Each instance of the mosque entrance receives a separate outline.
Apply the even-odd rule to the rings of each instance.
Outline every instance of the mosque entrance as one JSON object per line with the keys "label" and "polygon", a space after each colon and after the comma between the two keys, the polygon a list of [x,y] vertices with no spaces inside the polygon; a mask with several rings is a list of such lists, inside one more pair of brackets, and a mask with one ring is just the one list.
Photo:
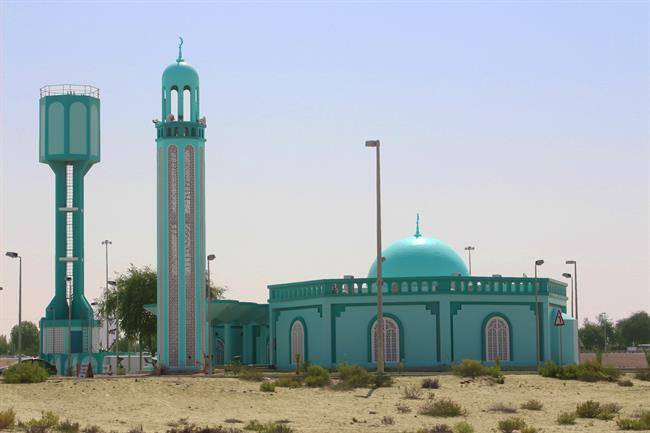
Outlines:
{"label": "mosque entrance", "polygon": [[224,357],[224,343],[222,339],[220,338],[216,338],[215,343],[215,365],[223,365],[225,364]]}

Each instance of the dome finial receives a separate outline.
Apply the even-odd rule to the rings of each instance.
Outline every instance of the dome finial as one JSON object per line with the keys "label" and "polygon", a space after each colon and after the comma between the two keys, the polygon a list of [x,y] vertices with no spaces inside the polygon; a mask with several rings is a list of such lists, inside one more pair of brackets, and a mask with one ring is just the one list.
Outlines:
{"label": "dome finial", "polygon": [[420,229],[419,224],[419,213],[417,213],[416,220],[416,231],[414,235],[417,238],[421,237]]}
{"label": "dome finial", "polygon": [[182,56],[182,51],[183,39],[180,35],[179,38],[180,42],[178,46],[179,52],[177,60],[176,60],[178,64],[184,60]]}

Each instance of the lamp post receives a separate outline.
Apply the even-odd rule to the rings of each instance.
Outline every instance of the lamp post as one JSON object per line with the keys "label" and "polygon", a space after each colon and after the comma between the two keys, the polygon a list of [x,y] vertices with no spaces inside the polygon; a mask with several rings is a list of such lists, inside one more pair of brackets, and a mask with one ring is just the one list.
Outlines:
{"label": "lamp post", "polygon": [[578,305],[578,294],[577,271],[577,264],[575,260],[567,260],[565,263],[569,265],[573,265],[574,266],[573,281],[573,288],[574,292],[573,295],[575,299],[575,320],[579,327],[578,310],[579,312]]}
{"label": "lamp post", "polygon": [[12,258],[19,258],[19,293],[18,316],[18,361],[20,364],[22,357],[22,257],[18,253],[14,252],[6,252],[6,256]]}
{"label": "lamp post", "polygon": [[468,246],[464,248],[468,253],[469,272],[470,277],[472,274],[472,266],[471,255],[473,250],[474,252],[475,248],[474,246]]}
{"label": "lamp post", "polygon": [[384,331],[383,308],[383,288],[382,267],[383,263],[381,235],[381,203],[380,148],[380,140],[369,140],[365,142],[365,147],[374,147],[376,151],[376,208],[377,250],[376,266],[377,290],[377,346],[376,351],[377,371],[380,375],[384,373]]}
{"label": "lamp post", "polygon": [[[106,278],[105,293],[105,301],[108,296],[108,280],[109,276],[108,263],[108,246],[113,243],[109,240],[105,240],[100,243],[105,246],[105,274]],[[108,314],[105,310],[106,331],[106,346],[108,351],[109,337],[109,331]]]}
{"label": "lamp post", "polygon": [[209,301],[212,297],[212,293],[210,289],[211,278],[210,277],[210,262],[216,258],[215,254],[211,254],[207,256],[207,272],[208,270],[206,289],[206,297]]}
{"label": "lamp post", "polygon": [[568,273],[563,273],[562,276],[566,278],[569,278],[571,282],[571,310],[573,317],[575,317],[574,300],[574,293],[573,295],[574,285],[573,278],[572,274]]}
{"label": "lamp post", "polygon": [[535,281],[535,315],[536,333],[535,337],[536,345],[536,364],[538,369],[540,365],[540,351],[539,330],[540,326],[539,319],[539,307],[538,303],[539,295],[539,282],[537,279],[537,267],[544,264],[544,260],[540,259],[535,261],[534,273]]}

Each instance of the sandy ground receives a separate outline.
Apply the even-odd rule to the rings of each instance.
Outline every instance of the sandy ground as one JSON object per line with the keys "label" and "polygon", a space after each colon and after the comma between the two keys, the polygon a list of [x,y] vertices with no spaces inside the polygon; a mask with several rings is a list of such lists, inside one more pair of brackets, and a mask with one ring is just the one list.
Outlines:
{"label": "sandy ground", "polygon": [[[295,389],[277,388],[275,393],[259,392],[259,382],[247,382],[232,378],[178,377],[156,377],[93,379],[88,380],[52,379],[43,384],[20,385],[0,384],[0,410],[13,407],[21,420],[39,416],[42,410],[51,410],[61,416],[84,424],[96,424],[108,430],[124,431],[141,424],[146,432],[164,432],[170,422],[186,417],[192,422],[203,425],[226,425],[226,419],[271,421],[285,419],[299,432],[307,433],[352,432],[404,432],[441,423],[452,424],[464,419],[472,424],[478,432],[494,432],[498,421],[511,415],[489,412],[490,406],[497,402],[518,405],[532,397],[545,403],[542,411],[519,410],[519,415],[544,432],[618,432],[615,421],[579,420],[575,426],[558,426],[555,421],[558,413],[573,410],[577,402],[589,399],[618,403],[623,406],[622,415],[629,415],[642,408],[650,409],[650,383],[633,380],[634,387],[621,387],[614,383],[588,383],[547,379],[531,374],[508,374],[504,385],[489,385],[480,380],[461,386],[461,379],[451,375],[438,375],[442,388],[432,391],[436,398],[450,398],[460,403],[467,411],[466,417],[448,418],[433,418],[416,413],[427,397],[426,391],[420,401],[403,399],[401,387],[420,384],[422,377],[398,377],[394,387],[378,389],[368,397],[369,390],[337,391],[325,389]],[[412,413],[402,414],[395,408],[399,402],[413,409]],[[382,416],[392,416],[395,425],[381,425]],[[244,424],[229,424],[241,428]]]}

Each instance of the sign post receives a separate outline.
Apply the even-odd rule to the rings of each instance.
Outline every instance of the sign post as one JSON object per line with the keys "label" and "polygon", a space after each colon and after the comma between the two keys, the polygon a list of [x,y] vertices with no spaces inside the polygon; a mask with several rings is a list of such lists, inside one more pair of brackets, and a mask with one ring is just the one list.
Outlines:
{"label": "sign post", "polygon": [[555,316],[554,325],[559,328],[559,348],[560,362],[560,366],[563,366],[563,347],[562,334],[562,330],[565,324],[565,323],[562,316],[562,311],[559,309],[557,309],[556,318]]}

